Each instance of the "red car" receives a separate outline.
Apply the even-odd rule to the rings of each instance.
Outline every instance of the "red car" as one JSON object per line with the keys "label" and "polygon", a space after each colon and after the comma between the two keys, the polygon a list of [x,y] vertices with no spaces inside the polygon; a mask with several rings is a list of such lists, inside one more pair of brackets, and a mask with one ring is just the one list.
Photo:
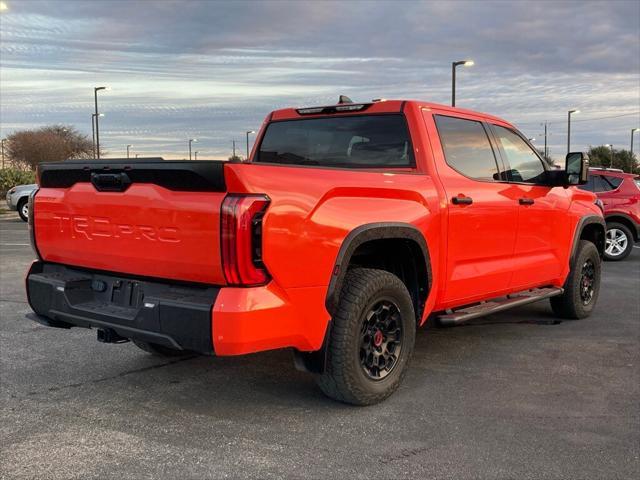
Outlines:
{"label": "red car", "polygon": [[605,254],[605,259],[615,261],[623,260],[631,253],[634,243],[639,241],[640,237],[640,176],[623,172],[616,169],[609,169],[591,168],[589,174],[589,182],[580,188],[594,192],[603,203],[605,217],[607,228]]}
{"label": "red car", "polygon": [[38,322],[57,328],[94,327],[101,342],[120,343],[129,340],[150,353],[173,356],[187,351],[226,356],[283,348],[294,349],[297,366],[314,374],[323,393],[340,401],[360,405],[380,402],[398,387],[413,351],[416,329],[433,313],[443,325],[452,325],[534,301],[549,299],[557,317],[586,318],[594,309],[598,296],[606,225],[594,194],[574,187],[588,180],[587,158],[581,153],[568,154],[565,170],[551,170],[521,133],[507,122],[493,116],[452,107],[414,101],[376,101],[274,111],[265,119],[249,162],[135,160],[131,159],[81,160],[40,165],[39,189],[30,202],[30,232],[37,257],[27,276],[28,299]]}

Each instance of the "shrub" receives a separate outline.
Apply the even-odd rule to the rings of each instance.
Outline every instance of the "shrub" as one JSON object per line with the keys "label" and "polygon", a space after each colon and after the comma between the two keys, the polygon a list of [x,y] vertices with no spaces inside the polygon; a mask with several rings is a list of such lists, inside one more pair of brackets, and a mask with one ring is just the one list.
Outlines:
{"label": "shrub", "polygon": [[13,168],[6,168],[4,169],[0,169],[0,195],[5,196],[7,191],[14,186],[19,185],[35,183],[35,172],[30,170],[24,170]]}

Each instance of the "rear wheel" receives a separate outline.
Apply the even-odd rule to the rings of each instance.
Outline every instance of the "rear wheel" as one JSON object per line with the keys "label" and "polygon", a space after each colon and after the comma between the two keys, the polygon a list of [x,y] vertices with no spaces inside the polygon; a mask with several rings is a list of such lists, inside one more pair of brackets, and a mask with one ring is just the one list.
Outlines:
{"label": "rear wheel", "polygon": [[610,261],[620,261],[627,257],[631,252],[634,241],[632,233],[626,225],[616,222],[612,222],[607,224],[605,251],[604,258]]}
{"label": "rear wheel", "polygon": [[17,205],[17,210],[19,215],[22,220],[26,222],[28,221],[29,207],[28,202],[28,198],[24,198],[20,200],[19,201]]}
{"label": "rear wheel", "polygon": [[146,352],[147,352],[156,356],[167,357],[177,357],[189,355],[193,354],[192,352],[184,350],[179,350],[160,345],[154,343],[146,342],[138,340],[131,340],[135,345]]}
{"label": "rear wheel", "polygon": [[581,319],[590,315],[597,301],[600,287],[601,269],[601,260],[596,246],[589,241],[581,240],[570,272],[565,282],[563,294],[550,298],[552,310],[560,318]]}
{"label": "rear wheel", "polygon": [[326,395],[336,400],[356,405],[368,405],[378,403],[392,394],[398,387],[404,375],[414,347],[416,324],[412,300],[406,287],[398,277],[386,271],[372,269],[358,268],[350,271],[346,277],[332,326],[325,372],[316,377],[317,384]]}

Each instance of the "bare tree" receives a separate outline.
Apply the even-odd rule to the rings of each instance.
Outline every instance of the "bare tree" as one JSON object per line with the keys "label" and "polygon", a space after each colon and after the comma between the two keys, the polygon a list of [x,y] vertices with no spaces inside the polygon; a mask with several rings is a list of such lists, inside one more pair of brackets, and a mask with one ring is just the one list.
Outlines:
{"label": "bare tree", "polygon": [[20,168],[34,169],[40,162],[55,162],[75,158],[91,158],[93,154],[93,147],[91,139],[86,135],[81,133],[72,126],[52,125],[33,130],[27,130],[17,131],[8,136],[6,140],[6,152],[13,165]]}

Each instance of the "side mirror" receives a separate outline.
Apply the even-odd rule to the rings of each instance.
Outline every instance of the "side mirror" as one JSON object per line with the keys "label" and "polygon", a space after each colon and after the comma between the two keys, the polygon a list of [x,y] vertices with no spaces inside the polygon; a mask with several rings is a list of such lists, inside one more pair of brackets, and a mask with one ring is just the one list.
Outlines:
{"label": "side mirror", "polygon": [[574,185],[582,185],[587,183],[588,181],[589,159],[587,154],[583,152],[572,152],[567,154],[565,168],[565,185],[569,186]]}

